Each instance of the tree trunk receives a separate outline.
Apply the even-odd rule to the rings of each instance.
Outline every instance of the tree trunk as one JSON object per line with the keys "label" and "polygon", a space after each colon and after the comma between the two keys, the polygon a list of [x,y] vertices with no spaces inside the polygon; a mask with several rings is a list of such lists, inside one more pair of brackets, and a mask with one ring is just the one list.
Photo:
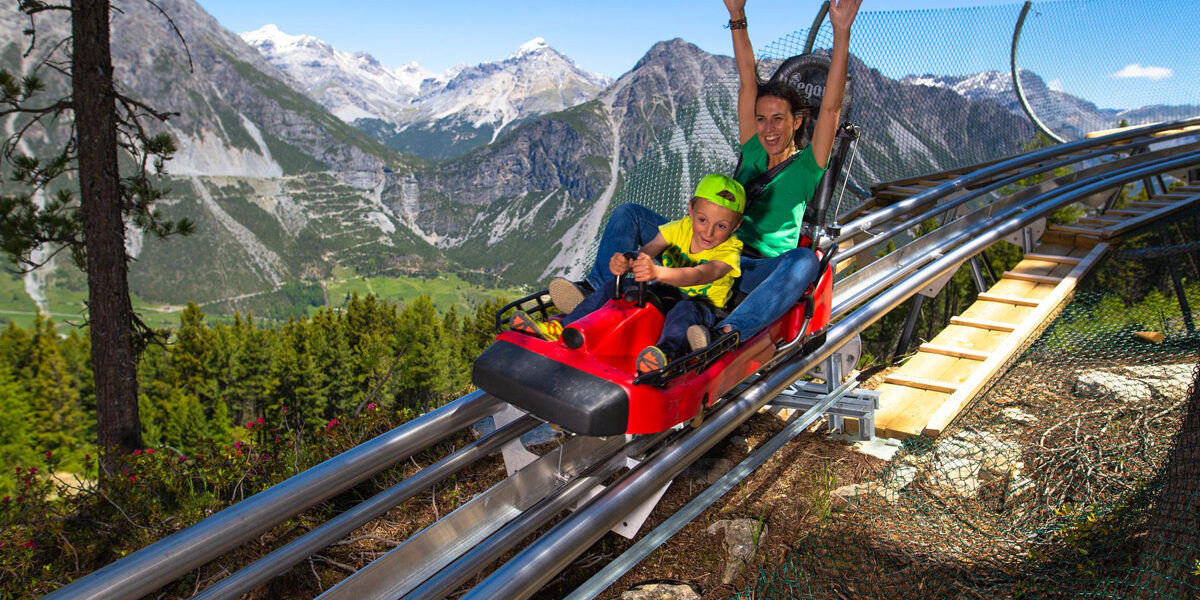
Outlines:
{"label": "tree trunk", "polygon": [[111,471],[117,456],[142,446],[137,400],[136,359],[132,334],[133,313],[129,294],[117,151],[117,120],[110,47],[109,1],[71,0],[73,39],[73,97],[78,150],[81,212],[87,261],[88,304],[101,466]]}
{"label": "tree trunk", "polygon": [[1194,572],[1200,559],[1200,365],[1197,365],[1182,425],[1165,469],[1164,484],[1155,500],[1133,580],[1133,598],[1184,598],[1200,584],[1200,578]]}

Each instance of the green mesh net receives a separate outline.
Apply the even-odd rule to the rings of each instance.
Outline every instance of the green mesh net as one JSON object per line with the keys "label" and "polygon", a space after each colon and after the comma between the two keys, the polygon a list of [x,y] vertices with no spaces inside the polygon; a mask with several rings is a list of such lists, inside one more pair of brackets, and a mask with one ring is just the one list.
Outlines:
{"label": "green mesh net", "polygon": [[[763,568],[757,584],[739,598],[1200,598],[1200,338],[1193,321],[1200,298],[1196,229],[1190,217],[1170,230],[1190,237],[1184,243],[1115,251],[1085,282],[1054,322],[968,410],[938,438],[909,438],[877,478],[844,491],[845,505],[795,544],[785,563]],[[1159,234],[1148,234],[1140,243],[1160,241]]]}

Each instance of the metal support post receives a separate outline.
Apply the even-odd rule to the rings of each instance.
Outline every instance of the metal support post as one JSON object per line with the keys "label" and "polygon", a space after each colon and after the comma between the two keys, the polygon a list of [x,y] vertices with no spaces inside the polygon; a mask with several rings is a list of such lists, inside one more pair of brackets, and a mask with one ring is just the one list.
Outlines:
{"label": "metal support post", "polygon": [[[1179,303],[1184,322],[1189,334],[1195,333],[1195,326],[1182,282],[1178,267],[1174,261],[1168,258],[1166,261],[1168,265],[1172,279],[1173,284]],[[1165,224],[1159,227],[1160,240],[1164,246],[1171,246],[1171,241]]]}
{"label": "metal support post", "polygon": [[897,347],[891,359],[893,361],[907,352],[926,296],[918,294],[913,297],[907,318]]}
{"label": "metal support post", "polygon": [[986,270],[992,282],[999,282],[1000,278],[997,276],[996,272],[992,266],[986,252],[980,252],[979,256],[981,260],[980,261]]}
{"label": "metal support post", "polygon": [[988,287],[987,283],[984,277],[980,261],[978,256],[971,258],[969,262],[972,276],[978,293],[983,293],[987,291]]}

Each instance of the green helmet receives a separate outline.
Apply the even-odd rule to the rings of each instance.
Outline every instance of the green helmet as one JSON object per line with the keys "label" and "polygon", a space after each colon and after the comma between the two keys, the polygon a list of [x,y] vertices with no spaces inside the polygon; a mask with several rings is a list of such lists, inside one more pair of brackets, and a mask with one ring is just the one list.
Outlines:
{"label": "green helmet", "polygon": [[698,184],[693,197],[700,198],[729,209],[739,214],[744,214],[746,203],[746,196],[742,184],[728,176],[720,174],[708,174]]}

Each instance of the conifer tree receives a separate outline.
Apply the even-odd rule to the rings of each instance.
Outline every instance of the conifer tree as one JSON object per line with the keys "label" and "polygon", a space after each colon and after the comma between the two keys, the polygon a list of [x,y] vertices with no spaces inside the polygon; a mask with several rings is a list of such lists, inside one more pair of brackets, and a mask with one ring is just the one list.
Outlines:
{"label": "conifer tree", "polygon": [[359,410],[360,401],[364,396],[357,384],[354,371],[355,360],[349,344],[345,321],[340,314],[325,308],[313,316],[311,323],[315,338],[321,342],[314,349],[314,357],[325,381],[324,394],[328,400],[331,416],[356,414]]}
{"label": "conifer tree", "polygon": [[228,384],[223,393],[226,402],[233,412],[237,422],[242,423],[264,416],[262,403],[271,389],[271,366],[274,359],[275,343],[274,331],[257,328],[254,324],[252,315],[248,315],[243,319],[235,313],[235,323],[231,329],[234,349],[229,368],[230,375]]}
{"label": "conifer tree", "polygon": [[[7,363],[0,363],[0,466],[7,470],[16,465],[29,465],[38,458],[33,443],[31,432],[31,411],[28,396],[23,386],[16,381]],[[6,494],[12,491],[10,478],[6,476],[0,479],[0,493]]]}
{"label": "conifer tree", "polygon": [[[65,248],[88,277],[88,313],[97,410],[97,432],[102,464],[107,470],[116,464],[110,452],[125,452],[142,446],[138,415],[137,350],[149,332],[133,312],[128,285],[128,262],[124,238],[127,218],[145,231],[160,236],[191,232],[190,222],[165,220],[152,206],[165,194],[150,181],[176,147],[168,134],[153,134],[143,127],[143,119],[165,120],[168,116],[118,92],[114,87],[108,0],[73,0],[68,4],[53,4],[39,0],[18,0],[18,8],[30,17],[31,52],[36,41],[42,43],[39,57],[22,77],[0,70],[0,115],[16,132],[4,142],[2,152],[11,169],[10,179],[25,186],[25,191],[0,197],[0,245],[23,268],[34,269],[45,263],[41,250],[52,256]],[[65,40],[36,38],[36,19],[69,16],[72,34]],[[66,78],[71,91],[67,97],[45,98],[46,76]],[[42,159],[27,155],[24,149],[29,137],[51,140]],[[71,122],[73,131],[59,140],[49,134],[60,119]],[[121,154],[133,168],[122,175]],[[61,176],[72,173],[72,182]]]}
{"label": "conifer tree", "polygon": [[65,363],[59,351],[57,337],[52,321],[39,313],[35,318],[28,372],[30,391],[29,400],[34,443],[40,451],[68,452],[80,443],[82,415],[78,401],[78,392],[73,386]]}
{"label": "conifer tree", "polygon": [[397,390],[401,405],[427,407],[450,390],[447,386],[448,364],[452,356],[442,341],[442,323],[430,298],[423,295],[417,298],[401,312],[399,323],[399,341],[404,350],[401,362],[402,367]]}
{"label": "conifer tree", "polygon": [[324,384],[323,375],[314,362],[310,342],[311,332],[306,319],[299,320],[292,318],[283,329],[272,365],[269,398],[265,411],[271,420],[285,418],[308,431],[315,431],[326,424],[326,399],[321,393]]}

